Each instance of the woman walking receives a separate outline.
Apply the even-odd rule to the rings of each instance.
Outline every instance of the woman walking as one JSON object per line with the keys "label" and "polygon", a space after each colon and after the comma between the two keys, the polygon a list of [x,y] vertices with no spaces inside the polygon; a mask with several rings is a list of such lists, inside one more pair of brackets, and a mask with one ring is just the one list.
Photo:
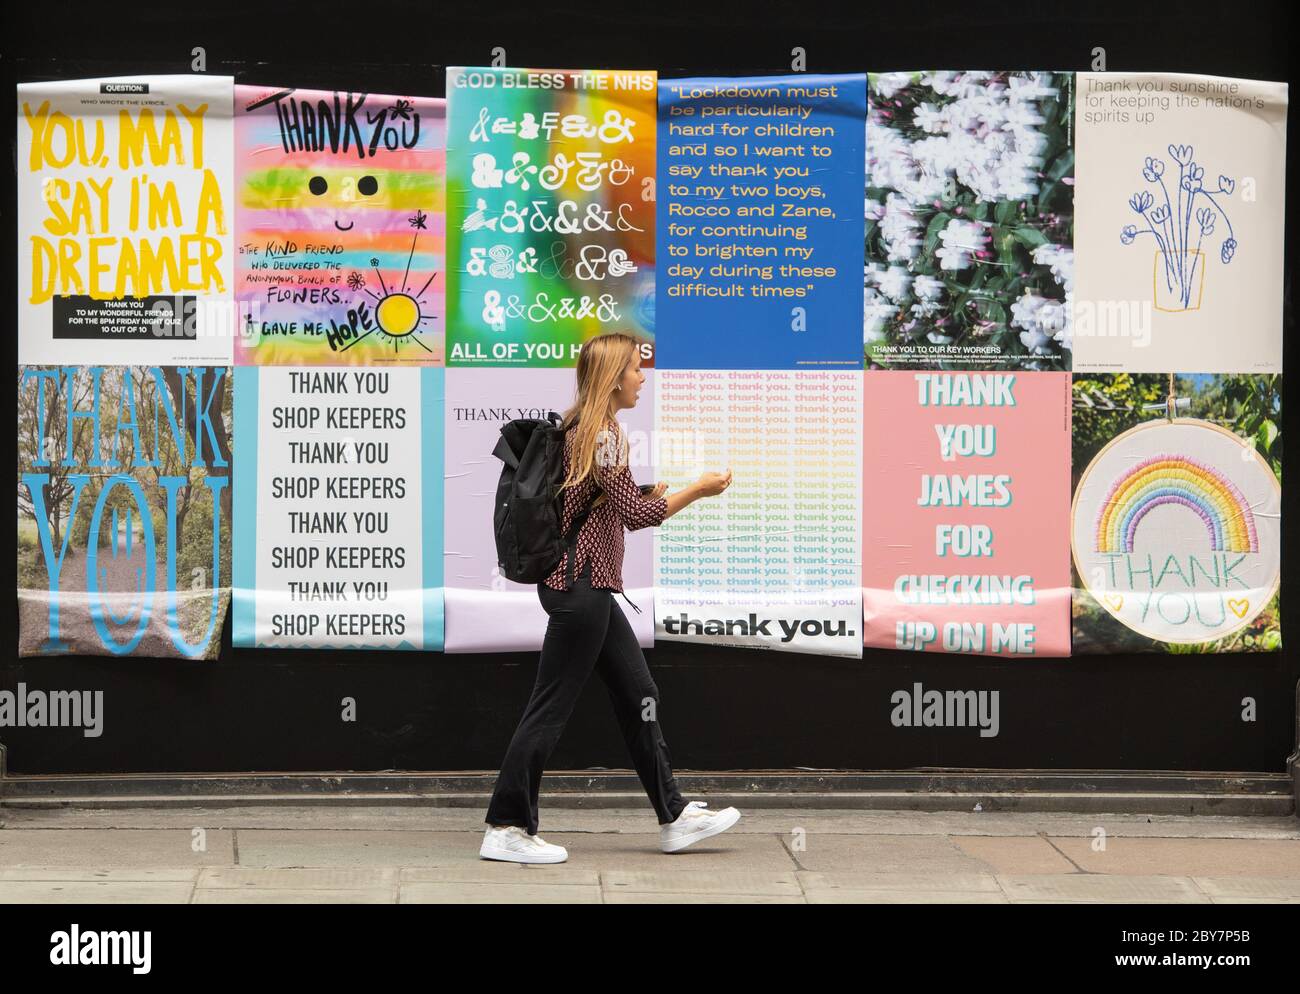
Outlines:
{"label": "woman walking", "polygon": [[627,444],[615,413],[635,407],[644,380],[638,339],[622,333],[607,333],[585,343],[576,366],[577,398],[564,417],[564,474],[561,530],[567,534],[580,511],[597,498],[577,535],[573,565],[567,551],[552,574],[537,585],[539,599],[549,618],[532,695],[507,750],[486,817],[487,828],[479,854],[483,858],[528,863],[557,863],[567,860],[567,850],[538,838],[538,793],[544,767],[593,668],[605,683],[632,761],[661,825],[661,850],[672,853],[730,828],[741,817],[735,807],[712,812],[700,801],[685,802],[672,772],[669,750],[658,724],[658,693],[633,630],[613,594],[622,592],[623,531],[655,526],[699,498],[724,493],[731,481],[731,473],[708,472],[684,489],[666,496],[662,482],[644,492],[634,481],[627,460]]}

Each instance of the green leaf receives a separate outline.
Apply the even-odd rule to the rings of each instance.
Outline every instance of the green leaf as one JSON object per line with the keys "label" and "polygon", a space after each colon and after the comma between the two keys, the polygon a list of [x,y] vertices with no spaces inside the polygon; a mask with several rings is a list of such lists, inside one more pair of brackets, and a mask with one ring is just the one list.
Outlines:
{"label": "green leaf", "polygon": [[932,219],[928,225],[923,248],[923,253],[928,256],[933,254],[937,245],[940,233],[952,218],[948,212],[939,212]]}
{"label": "green leaf", "polygon": [[1048,239],[1039,230],[1029,227],[1014,228],[1012,232],[1016,240],[1031,250],[1040,246],[1048,243]]}

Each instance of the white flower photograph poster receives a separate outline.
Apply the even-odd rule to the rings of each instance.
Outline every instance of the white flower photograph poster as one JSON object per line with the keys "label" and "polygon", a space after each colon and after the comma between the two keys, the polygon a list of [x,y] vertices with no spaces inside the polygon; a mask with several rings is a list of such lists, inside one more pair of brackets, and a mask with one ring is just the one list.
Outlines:
{"label": "white flower photograph poster", "polygon": [[1077,77],[1076,255],[1078,288],[1074,318],[1074,371],[1158,372],[1176,368],[1222,373],[1281,372],[1287,84],[1182,74],[1080,73]]}
{"label": "white flower photograph poster", "polygon": [[869,74],[865,213],[864,350],[867,368],[970,370],[1069,370],[1071,347],[1070,307],[1074,281],[1073,222],[1073,73],[1047,72],[928,71]]}

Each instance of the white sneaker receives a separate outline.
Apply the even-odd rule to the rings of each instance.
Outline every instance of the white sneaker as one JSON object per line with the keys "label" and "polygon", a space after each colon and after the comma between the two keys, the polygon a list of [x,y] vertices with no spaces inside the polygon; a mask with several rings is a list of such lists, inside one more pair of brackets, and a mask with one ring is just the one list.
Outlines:
{"label": "white sneaker", "polygon": [[561,863],[567,861],[567,851],[564,847],[547,843],[538,836],[528,834],[524,828],[516,826],[496,828],[488,826],[480,850],[480,857],[486,859],[535,864]]}
{"label": "white sneaker", "polygon": [[708,811],[706,802],[690,801],[674,822],[661,826],[661,850],[666,853],[676,852],[704,839],[721,833],[735,825],[740,817],[740,813],[734,806],[715,811]]}

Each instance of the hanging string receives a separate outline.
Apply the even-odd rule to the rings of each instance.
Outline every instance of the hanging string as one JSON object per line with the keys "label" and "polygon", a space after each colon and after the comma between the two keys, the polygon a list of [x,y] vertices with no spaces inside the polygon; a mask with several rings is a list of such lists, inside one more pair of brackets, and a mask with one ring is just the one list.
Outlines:
{"label": "hanging string", "polygon": [[1172,423],[1174,419],[1176,410],[1175,387],[1175,381],[1174,372],[1168,373],[1168,389],[1166,401],[1166,415],[1168,420]]}

